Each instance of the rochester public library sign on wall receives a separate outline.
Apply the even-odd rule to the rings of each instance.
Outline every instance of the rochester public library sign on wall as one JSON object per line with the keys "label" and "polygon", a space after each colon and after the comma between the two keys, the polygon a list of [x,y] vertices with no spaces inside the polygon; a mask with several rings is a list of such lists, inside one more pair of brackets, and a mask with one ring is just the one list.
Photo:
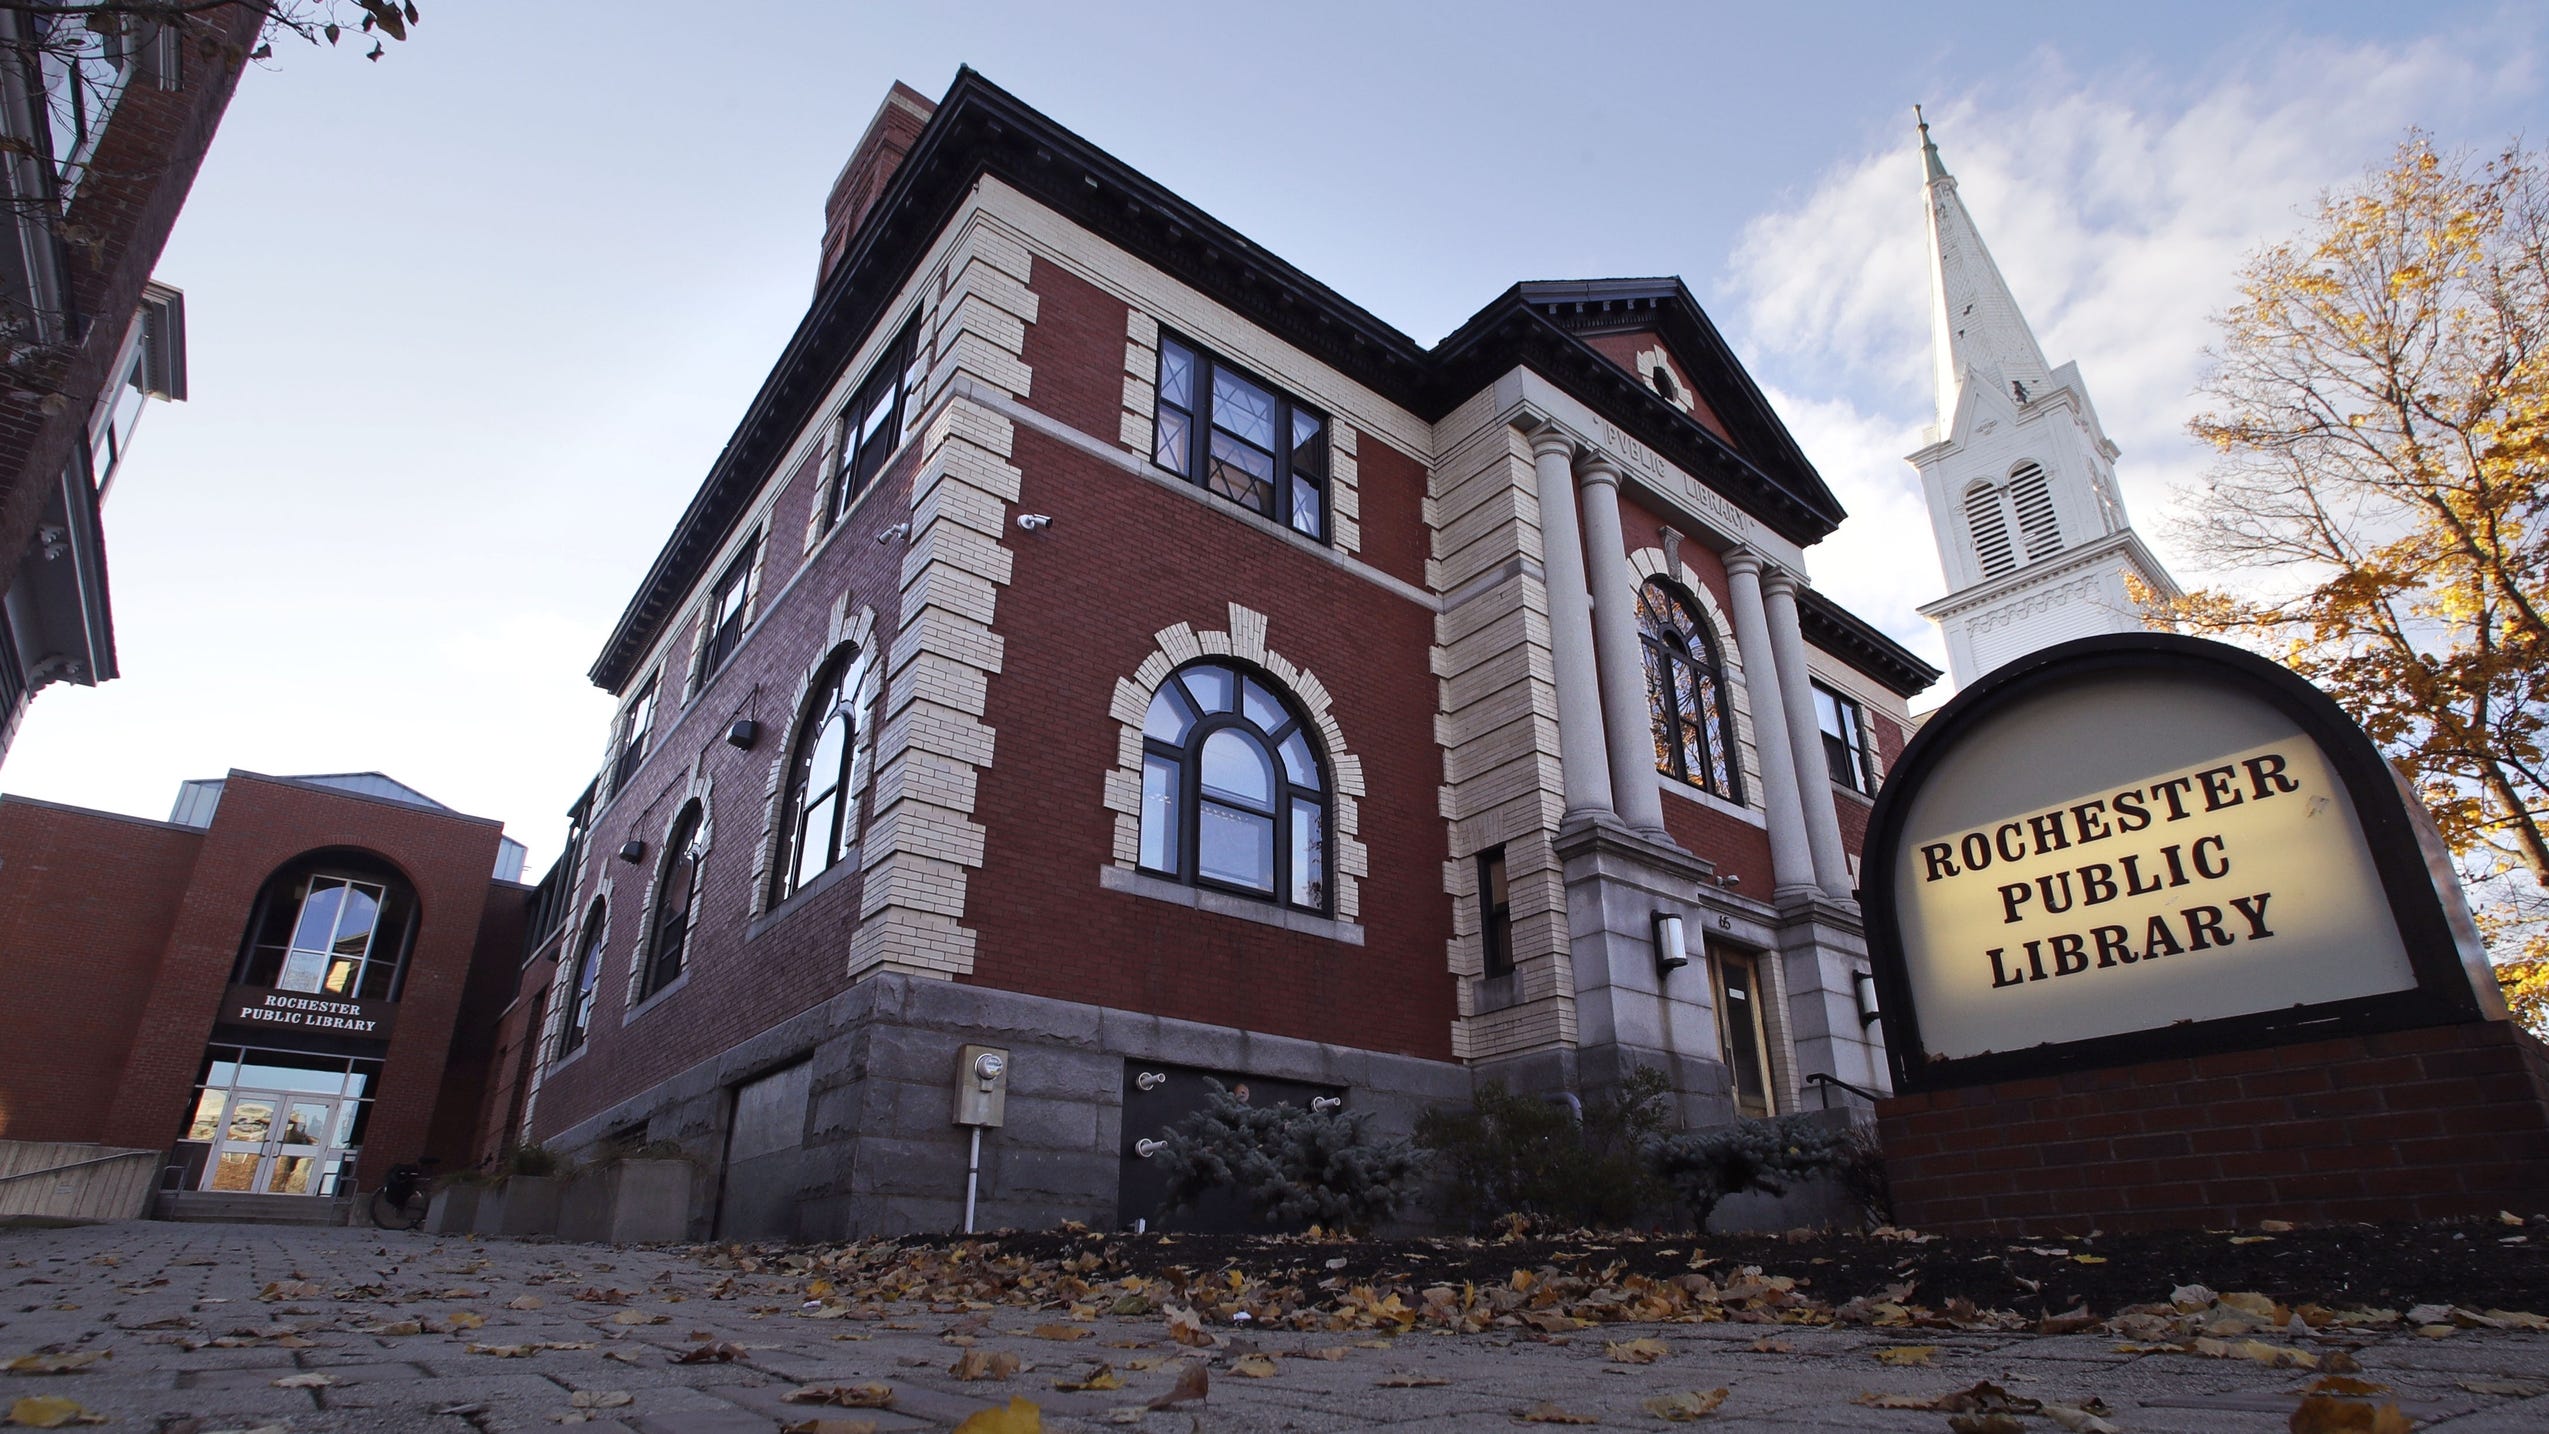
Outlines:
{"label": "rochester public library sign on wall", "polygon": [[2501,1014],[2501,1002],[2431,832],[2368,740],[2324,695],[2278,665],[2222,644],[2159,634],[2127,634],[2064,643],[1998,670],[1934,714],[1896,766],[1871,822],[1863,894],[1896,1088],[1906,1090],[2364,1030],[2438,1024]]}

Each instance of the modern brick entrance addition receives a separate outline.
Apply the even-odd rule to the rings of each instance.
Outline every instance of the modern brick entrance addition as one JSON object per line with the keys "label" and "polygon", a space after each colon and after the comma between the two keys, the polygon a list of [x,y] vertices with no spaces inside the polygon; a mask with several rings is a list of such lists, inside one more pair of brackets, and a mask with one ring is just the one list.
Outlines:
{"label": "modern brick entrance addition", "polygon": [[2167,1060],[1905,1095],[1880,1104],[1879,1120],[1899,1223],[1926,1231],[1958,1233],[2251,1225],[2263,1219],[2317,1222],[2447,1217],[2532,1205],[2549,1182],[2549,1047],[2508,1021],[2481,1021]]}

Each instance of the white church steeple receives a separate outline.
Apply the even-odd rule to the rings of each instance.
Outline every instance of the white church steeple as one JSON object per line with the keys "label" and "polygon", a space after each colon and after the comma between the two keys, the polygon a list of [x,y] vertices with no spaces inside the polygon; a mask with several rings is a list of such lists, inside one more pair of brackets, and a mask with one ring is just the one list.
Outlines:
{"label": "white church steeple", "polygon": [[2130,527],[2112,465],[2118,451],[2103,431],[2074,362],[2052,368],[1980,236],[1917,108],[1930,256],[1936,422],[1924,447],[1908,457],[1921,474],[1950,594],[1920,609],[1939,624],[1948,643],[1951,678],[1960,686],[2017,656],[2070,638],[2144,627],[2126,577],[2172,597],[2179,589]]}

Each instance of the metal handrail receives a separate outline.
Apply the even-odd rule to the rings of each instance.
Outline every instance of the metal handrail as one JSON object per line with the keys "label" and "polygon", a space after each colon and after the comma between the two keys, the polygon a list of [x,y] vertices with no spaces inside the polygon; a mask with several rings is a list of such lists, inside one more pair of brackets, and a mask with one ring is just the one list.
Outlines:
{"label": "metal handrail", "polygon": [[1811,1072],[1805,1078],[1806,1085],[1823,1087],[1823,1109],[1830,1110],[1829,1088],[1836,1086],[1859,1096],[1873,1104],[1888,1098],[1881,1093],[1859,1086],[1823,1072]]}
{"label": "metal handrail", "polygon": [[148,1150],[131,1150],[112,1155],[96,1157],[64,1165],[0,1175],[0,1184],[19,1180],[35,1178],[141,1156],[156,1157],[159,1152]]}

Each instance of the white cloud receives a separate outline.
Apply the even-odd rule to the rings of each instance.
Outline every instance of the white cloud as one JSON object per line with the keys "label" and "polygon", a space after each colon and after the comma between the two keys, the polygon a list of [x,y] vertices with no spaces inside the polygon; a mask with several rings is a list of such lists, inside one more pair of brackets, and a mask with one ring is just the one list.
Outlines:
{"label": "white cloud", "polygon": [[[2125,453],[2118,467],[2137,526],[2182,579],[2211,580],[2173,543],[2172,498],[2201,482],[2206,457],[2186,435],[2214,314],[2229,304],[2244,257],[2301,229],[2318,194],[2383,161],[2410,124],[2472,147],[2500,144],[2532,91],[2535,60],[2527,44],[2496,33],[2433,36],[2411,44],[2342,47],[2303,40],[2193,76],[2153,75],[2145,83],[2084,87],[2055,54],[2037,55],[2028,80],[1942,96],[1929,109],[1933,133],[1993,254],[2053,363],[2077,358],[2106,428]],[[1827,168],[1795,204],[1755,217],[1739,237],[1725,311],[1766,385],[1823,398],[1782,398],[1778,406],[1853,516],[1814,556],[1820,585],[1899,638],[1927,627],[1910,607],[1943,591],[1909,453],[1930,413],[1929,286],[1917,156],[1908,114],[1866,154]],[[1918,520],[1919,543],[1906,541],[1903,525]]]}

